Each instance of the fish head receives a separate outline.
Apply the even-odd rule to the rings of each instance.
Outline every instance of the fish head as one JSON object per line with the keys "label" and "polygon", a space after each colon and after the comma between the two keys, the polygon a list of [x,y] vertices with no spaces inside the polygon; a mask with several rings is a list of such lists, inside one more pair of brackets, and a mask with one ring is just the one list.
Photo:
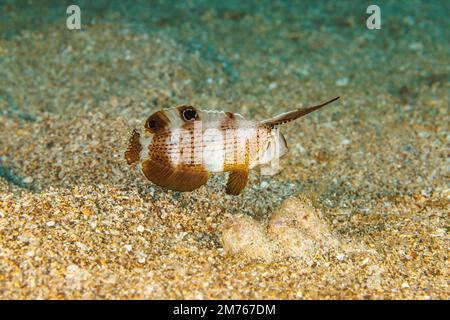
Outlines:
{"label": "fish head", "polygon": [[150,115],[145,122],[142,130],[133,130],[125,156],[127,163],[133,166],[137,166],[147,179],[159,186],[178,191],[191,191],[206,183],[209,177],[209,171],[203,166],[202,157],[199,157],[199,152],[195,152],[197,146],[198,150],[202,150],[202,143],[198,139],[203,134],[202,123],[209,123],[210,121],[202,121],[202,117],[205,113],[190,106],[180,106],[178,107],[158,111]]}
{"label": "fish head", "polygon": [[[128,148],[125,154],[125,158],[130,166],[131,165],[142,162],[149,158],[156,157],[165,157],[164,150],[160,150],[168,142],[170,142],[172,137],[178,137],[182,134],[186,134],[188,131],[192,132],[201,128],[202,122],[202,112],[191,106],[183,105],[173,108],[157,111],[150,115],[145,122],[142,130],[138,130],[134,129],[129,140]],[[154,148],[148,148],[153,142]]]}

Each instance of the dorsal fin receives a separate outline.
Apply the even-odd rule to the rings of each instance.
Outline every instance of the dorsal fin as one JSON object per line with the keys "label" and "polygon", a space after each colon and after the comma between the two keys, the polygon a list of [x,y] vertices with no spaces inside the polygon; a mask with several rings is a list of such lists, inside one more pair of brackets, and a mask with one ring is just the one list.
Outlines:
{"label": "dorsal fin", "polygon": [[337,96],[329,100],[318,105],[304,108],[284,113],[281,114],[269,119],[261,121],[261,125],[262,124],[270,126],[274,126],[282,124],[289,122],[306,115],[314,111],[323,107],[328,104],[337,100],[341,97]]}

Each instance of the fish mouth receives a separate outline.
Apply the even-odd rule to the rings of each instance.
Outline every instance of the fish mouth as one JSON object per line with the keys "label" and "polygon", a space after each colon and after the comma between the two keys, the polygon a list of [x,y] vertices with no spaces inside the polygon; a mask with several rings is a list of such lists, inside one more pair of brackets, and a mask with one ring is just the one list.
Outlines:
{"label": "fish mouth", "polygon": [[135,128],[134,128],[131,136],[129,140],[128,148],[124,154],[124,156],[128,164],[129,165],[130,165],[134,164],[140,160],[140,152],[141,152],[143,148],[140,142],[140,135]]}

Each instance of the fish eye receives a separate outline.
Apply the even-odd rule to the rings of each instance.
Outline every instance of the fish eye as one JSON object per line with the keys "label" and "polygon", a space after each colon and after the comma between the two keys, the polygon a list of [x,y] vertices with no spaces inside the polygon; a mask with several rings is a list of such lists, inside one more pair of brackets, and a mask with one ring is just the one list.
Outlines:
{"label": "fish eye", "polygon": [[157,122],[154,120],[149,120],[146,125],[147,128],[152,129],[156,129],[157,126]]}
{"label": "fish eye", "polygon": [[187,121],[195,120],[197,117],[197,111],[193,109],[189,108],[184,110],[183,111],[183,118]]}

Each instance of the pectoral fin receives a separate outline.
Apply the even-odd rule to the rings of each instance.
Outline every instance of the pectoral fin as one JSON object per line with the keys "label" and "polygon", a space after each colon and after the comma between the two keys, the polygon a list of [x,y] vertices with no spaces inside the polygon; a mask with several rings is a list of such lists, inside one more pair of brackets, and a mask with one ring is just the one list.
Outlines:
{"label": "pectoral fin", "polygon": [[281,170],[282,169],[279,163],[279,159],[275,159],[270,162],[271,163],[260,165],[260,173],[261,175],[272,176],[278,174]]}
{"label": "pectoral fin", "polygon": [[232,195],[239,195],[243,189],[244,189],[247,184],[248,181],[249,171],[248,169],[235,169],[230,172],[226,188],[226,193]]}
{"label": "pectoral fin", "polygon": [[177,167],[173,167],[167,164],[154,160],[145,160],[142,165],[142,170],[145,176],[151,181],[157,185],[177,191],[191,191],[197,189],[208,181],[209,173],[201,167],[185,167],[181,166]]}

